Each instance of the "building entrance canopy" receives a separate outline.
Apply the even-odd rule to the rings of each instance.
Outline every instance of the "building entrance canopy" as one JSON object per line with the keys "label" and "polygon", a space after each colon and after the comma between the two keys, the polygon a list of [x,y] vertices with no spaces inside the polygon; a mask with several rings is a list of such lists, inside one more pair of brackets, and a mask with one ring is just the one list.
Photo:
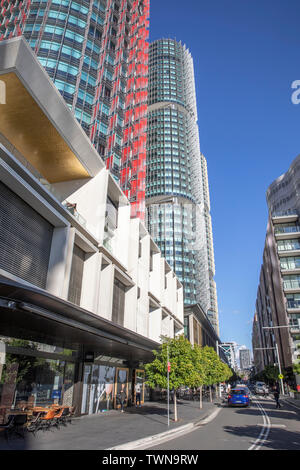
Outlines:
{"label": "building entrance canopy", "polygon": [[85,310],[67,301],[62,300],[44,291],[30,286],[26,286],[4,278],[0,278],[0,308],[1,328],[0,335],[11,336],[57,345],[64,347],[84,346],[85,351],[95,352],[100,351],[105,355],[137,362],[150,362],[153,358],[153,350],[158,348],[159,344],[108,320]]}

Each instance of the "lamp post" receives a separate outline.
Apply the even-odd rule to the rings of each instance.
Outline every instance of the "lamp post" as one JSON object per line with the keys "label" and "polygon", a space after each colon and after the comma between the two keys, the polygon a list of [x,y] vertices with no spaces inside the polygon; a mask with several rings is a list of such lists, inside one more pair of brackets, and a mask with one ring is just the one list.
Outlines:
{"label": "lamp post", "polygon": [[[278,362],[280,377],[282,377],[280,362],[279,358],[278,347],[276,343],[275,346],[276,347],[262,348],[254,348],[257,350],[275,350]],[[280,378],[281,389],[282,395],[284,395],[284,391],[283,382],[282,378]]]}
{"label": "lamp post", "polygon": [[[218,358],[219,356],[219,347],[221,347],[219,344],[218,340],[216,340],[217,352]],[[221,387],[219,383],[219,395],[220,399],[222,395],[221,391]]]}
{"label": "lamp post", "polygon": [[168,404],[167,408],[168,420],[168,428],[169,426],[169,414],[170,416],[169,407],[169,374],[170,370],[169,353],[169,347],[167,344],[167,398]]}
{"label": "lamp post", "polygon": [[[277,356],[279,369],[280,375],[281,377],[282,375],[280,361],[279,356],[279,352],[277,342],[275,344],[275,348]],[[291,328],[291,326],[289,325],[280,325],[278,326],[266,327],[262,327],[262,329],[274,329],[287,328]],[[284,394],[283,382],[281,378],[280,380],[281,384],[282,394]]]}

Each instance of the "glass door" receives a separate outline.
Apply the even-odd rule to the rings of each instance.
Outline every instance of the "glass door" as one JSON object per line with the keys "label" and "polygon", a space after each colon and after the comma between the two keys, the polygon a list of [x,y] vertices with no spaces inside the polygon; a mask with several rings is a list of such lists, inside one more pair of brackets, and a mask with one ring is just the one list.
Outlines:
{"label": "glass door", "polygon": [[124,406],[128,406],[128,383],[129,369],[125,368],[117,368],[116,372],[115,389],[115,396],[114,398],[115,408],[118,409],[121,407],[120,400],[120,394],[121,392],[125,392],[126,397],[124,402]]}

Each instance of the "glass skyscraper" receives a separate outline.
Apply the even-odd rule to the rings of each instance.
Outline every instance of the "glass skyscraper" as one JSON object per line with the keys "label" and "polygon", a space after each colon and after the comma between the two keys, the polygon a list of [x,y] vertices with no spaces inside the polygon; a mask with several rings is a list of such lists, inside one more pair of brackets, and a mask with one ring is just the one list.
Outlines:
{"label": "glass skyscraper", "polygon": [[32,0],[1,0],[0,5],[0,40],[9,39],[23,34],[81,125],[119,184],[131,203],[133,217],[145,218],[146,142],[147,114],[148,57],[149,0]]}
{"label": "glass skyscraper", "polygon": [[146,200],[148,229],[168,262],[184,286],[184,299],[186,305],[200,303],[215,329],[219,331],[216,287],[213,277],[215,273],[206,160],[200,151],[193,60],[189,51],[182,43],[169,39],[161,39],[150,44],[149,51],[148,121],[147,150]]}

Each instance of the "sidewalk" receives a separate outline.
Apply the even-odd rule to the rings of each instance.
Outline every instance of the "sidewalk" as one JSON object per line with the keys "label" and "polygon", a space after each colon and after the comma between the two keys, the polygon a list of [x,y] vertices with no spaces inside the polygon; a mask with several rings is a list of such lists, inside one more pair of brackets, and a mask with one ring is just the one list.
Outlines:
{"label": "sidewalk", "polygon": [[300,411],[300,400],[286,395],[282,396],[281,394],[281,400],[290,404],[296,408],[298,408]]}
{"label": "sidewalk", "polygon": [[212,403],[205,401],[201,410],[198,402],[180,400],[178,404],[178,421],[174,423],[173,404],[170,404],[170,427],[167,426],[167,402],[148,402],[140,408],[130,407],[124,413],[114,410],[105,413],[75,418],[71,423],[59,428],[54,427],[47,431],[38,431],[36,435],[27,432],[24,438],[14,437],[7,443],[2,435],[0,439],[0,450],[99,450],[110,449],[127,444],[126,449],[136,448],[132,443],[137,440],[146,439],[152,436],[170,431],[175,431],[183,426],[187,426],[205,419],[212,415],[221,405],[221,400],[214,398]]}

